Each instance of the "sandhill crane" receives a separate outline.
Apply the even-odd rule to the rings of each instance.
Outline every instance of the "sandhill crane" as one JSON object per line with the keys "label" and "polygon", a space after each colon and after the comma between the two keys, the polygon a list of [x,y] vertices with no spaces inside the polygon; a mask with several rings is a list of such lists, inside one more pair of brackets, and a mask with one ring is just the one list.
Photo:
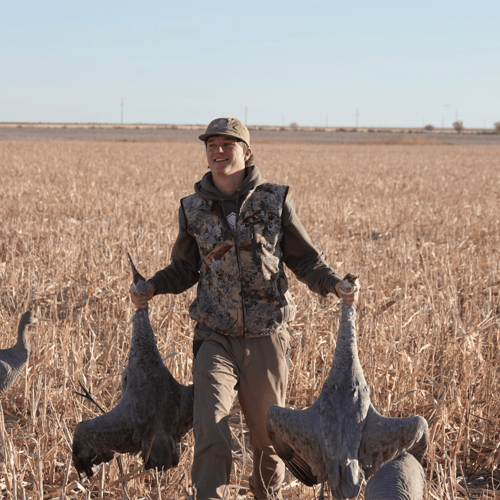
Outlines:
{"label": "sandhill crane", "polygon": [[413,455],[404,452],[399,459],[389,462],[380,468],[369,481],[365,489],[364,500],[422,500],[424,492],[425,476],[423,468]]}
{"label": "sandhill crane", "polygon": [[[83,472],[89,477],[93,476],[92,466],[112,460],[114,453],[142,453],[146,469],[155,468],[166,470],[177,465],[179,460],[178,443],[192,426],[194,393],[193,385],[185,386],[178,383],[164,364],[158,350],[155,337],[149,320],[148,307],[136,311],[133,317],[132,335],[128,363],[122,375],[122,396],[119,404],[109,412],[93,419],[80,422],[75,428],[73,440],[73,462],[79,474]],[[149,285],[137,271],[129,255],[134,279],[133,286],[137,292],[146,291]]]}
{"label": "sandhill crane", "polygon": [[[385,463],[395,459],[408,450],[420,461],[425,454],[428,446],[428,428],[426,420],[422,417],[392,418],[381,416],[371,404],[369,390],[359,361],[356,336],[356,306],[348,306],[343,300],[338,337],[331,370],[317,400],[308,408],[301,410],[289,409],[273,405],[268,408],[267,417],[268,432],[277,453],[296,477],[308,486],[328,481],[333,496],[338,499],[356,497],[364,479],[368,479]],[[343,288],[350,289],[355,279],[352,275],[342,282]]]}
{"label": "sandhill crane", "polygon": [[3,393],[13,385],[26,365],[30,354],[26,331],[28,325],[34,324],[38,321],[49,321],[45,318],[37,317],[30,311],[23,314],[20,320],[18,328],[18,338],[16,344],[12,347],[8,349],[4,349],[0,350],[0,393]]}

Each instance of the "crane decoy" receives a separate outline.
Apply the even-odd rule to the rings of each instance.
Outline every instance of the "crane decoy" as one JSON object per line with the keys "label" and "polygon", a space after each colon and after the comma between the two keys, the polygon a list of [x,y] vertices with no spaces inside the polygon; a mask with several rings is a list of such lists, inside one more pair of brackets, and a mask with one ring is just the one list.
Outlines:
{"label": "crane decoy", "polygon": [[[83,472],[90,478],[93,474],[92,467],[111,460],[115,453],[141,453],[146,469],[155,468],[166,470],[178,465],[179,459],[178,445],[181,439],[192,427],[194,394],[193,385],[185,386],[177,382],[162,360],[149,319],[148,306],[144,309],[137,309],[132,319],[133,324],[128,363],[122,375],[122,393],[120,402],[110,411],[93,419],[82,421],[76,425],[73,438],[72,455],[74,465],[79,474]],[[131,264],[134,282],[132,286],[137,293],[147,290],[149,285],[139,273],[128,255]]]}
{"label": "crane decoy", "polygon": [[[300,481],[309,486],[328,481],[333,496],[338,499],[356,497],[364,481],[371,477],[382,465],[397,458],[407,450],[420,461],[426,453],[428,446],[428,426],[426,420],[419,416],[403,418],[391,418],[380,415],[371,403],[369,391],[358,356],[356,324],[356,306],[349,306],[342,300],[340,325],[331,369],[318,398],[309,408],[298,410],[272,405],[267,410],[267,431],[276,451],[290,470]],[[342,288],[349,290],[356,285],[356,277],[349,275],[342,281]]]}
{"label": "crane decoy", "polygon": [[10,348],[0,350],[0,393],[4,392],[14,384],[28,361],[30,352],[27,337],[27,327],[34,324],[38,321],[49,321],[47,318],[37,317],[31,311],[27,311],[21,317],[18,328],[18,338],[16,344]]}
{"label": "crane decoy", "polygon": [[382,466],[372,477],[366,485],[364,499],[367,500],[422,500],[424,494],[425,476],[423,468],[413,455],[404,452],[399,459],[389,462]]}

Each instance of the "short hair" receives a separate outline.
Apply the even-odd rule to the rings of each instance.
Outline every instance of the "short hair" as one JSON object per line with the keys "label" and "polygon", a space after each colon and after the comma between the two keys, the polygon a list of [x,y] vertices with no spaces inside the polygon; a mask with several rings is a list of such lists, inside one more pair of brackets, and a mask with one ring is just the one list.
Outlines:
{"label": "short hair", "polygon": [[[249,167],[254,165],[254,156],[252,152],[250,156],[245,162],[245,167]],[[241,141],[243,149],[245,155],[249,147],[244,141],[239,140],[240,143]]]}

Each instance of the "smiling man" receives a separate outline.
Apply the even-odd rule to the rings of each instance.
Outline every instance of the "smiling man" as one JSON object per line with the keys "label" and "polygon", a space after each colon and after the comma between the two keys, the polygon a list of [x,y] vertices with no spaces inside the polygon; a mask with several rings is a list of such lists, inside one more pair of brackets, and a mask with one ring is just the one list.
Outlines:
{"label": "smiling man", "polygon": [[217,136],[213,137],[209,137],[206,142],[207,156],[214,183],[221,191],[227,195],[231,195],[242,183],[245,177],[245,162],[251,157],[251,149],[247,144],[232,137],[224,136]]}
{"label": "smiling man", "polygon": [[288,325],[295,317],[295,306],[288,290],[285,265],[314,292],[324,296],[333,293],[352,305],[357,296],[346,294],[340,286],[340,276],[325,263],[298,219],[286,186],[266,182],[253,162],[249,131],[241,121],[233,118],[219,118],[209,124],[205,133],[199,137],[205,144],[209,171],[194,187],[195,193],[181,200],[179,212],[179,232],[171,254],[171,263],[151,278],[149,291],[140,296],[132,293],[132,302],[142,309],[155,294],[181,293],[197,283],[197,295],[189,310],[191,318],[196,321],[193,343],[193,377],[195,392],[193,432],[195,443],[192,477],[197,499],[228,499],[232,456],[232,447],[229,416],[234,399],[238,397],[249,430],[253,456],[253,473],[250,479],[250,489],[257,499],[279,498],[284,475],[284,464],[275,453],[266,432],[266,410],[270,404],[284,405],[287,382],[290,345]]}

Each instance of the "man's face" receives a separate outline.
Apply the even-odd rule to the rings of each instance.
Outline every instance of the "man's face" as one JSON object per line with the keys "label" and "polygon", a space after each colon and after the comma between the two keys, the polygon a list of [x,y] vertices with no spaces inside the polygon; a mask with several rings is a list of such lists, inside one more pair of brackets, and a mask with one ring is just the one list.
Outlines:
{"label": "man's face", "polygon": [[206,144],[206,151],[209,167],[213,174],[219,176],[228,176],[237,172],[245,168],[245,161],[250,157],[251,153],[250,147],[245,153],[243,147],[243,143],[234,138],[226,136],[212,136],[207,139]]}

